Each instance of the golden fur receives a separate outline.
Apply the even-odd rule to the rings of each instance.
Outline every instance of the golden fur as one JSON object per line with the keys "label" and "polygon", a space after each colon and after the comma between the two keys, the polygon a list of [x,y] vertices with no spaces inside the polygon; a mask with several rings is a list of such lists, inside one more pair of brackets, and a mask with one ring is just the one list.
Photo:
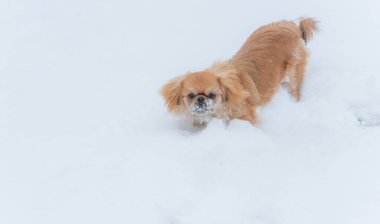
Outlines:
{"label": "golden fur", "polygon": [[253,124],[257,123],[256,108],[263,105],[269,101],[279,87],[281,81],[287,81],[289,92],[298,102],[300,98],[300,92],[308,56],[308,52],[304,44],[312,38],[313,32],[317,29],[315,20],[307,18],[301,20],[299,25],[291,21],[280,21],[259,28],[252,34],[238,52],[229,60],[222,62],[216,63],[204,71],[190,73],[177,77],[162,87],[162,91],[168,110],[177,114],[184,114],[193,117],[194,125],[205,125],[210,119],[215,118],[223,119],[227,122],[233,119],[241,119],[249,121]]}

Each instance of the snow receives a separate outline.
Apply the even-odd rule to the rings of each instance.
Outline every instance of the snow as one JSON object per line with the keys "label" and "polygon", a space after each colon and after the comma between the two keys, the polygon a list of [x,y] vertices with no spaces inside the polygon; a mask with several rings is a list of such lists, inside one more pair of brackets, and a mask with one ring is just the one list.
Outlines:
{"label": "snow", "polygon": [[[380,220],[380,78],[378,70],[380,29],[380,3],[374,0],[362,1],[247,1],[160,1],[82,0],[52,1],[2,0],[0,7],[0,223],[9,224],[87,223],[180,224],[314,224],[378,224]],[[271,102],[260,110],[261,126],[253,127],[247,122],[235,120],[228,127],[221,121],[212,121],[206,129],[192,127],[190,120],[169,115],[159,94],[160,87],[176,75],[205,68],[215,61],[228,58],[234,54],[253,30],[262,25],[281,19],[295,19],[301,16],[312,16],[320,21],[321,30],[309,44],[311,56],[300,103],[294,102],[284,88],[280,89]]]}

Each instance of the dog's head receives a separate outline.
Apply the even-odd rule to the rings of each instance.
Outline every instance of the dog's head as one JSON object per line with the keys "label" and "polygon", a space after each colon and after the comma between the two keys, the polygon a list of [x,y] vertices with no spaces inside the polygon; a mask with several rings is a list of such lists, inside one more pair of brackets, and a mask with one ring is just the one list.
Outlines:
{"label": "dog's head", "polygon": [[189,114],[198,118],[205,117],[223,117],[223,113],[228,113],[233,110],[238,110],[243,107],[244,101],[248,95],[244,89],[238,76],[238,74],[229,72],[222,73],[212,69],[204,71],[189,73],[174,79],[165,85],[163,87],[161,92],[166,102],[169,111],[179,114]]}

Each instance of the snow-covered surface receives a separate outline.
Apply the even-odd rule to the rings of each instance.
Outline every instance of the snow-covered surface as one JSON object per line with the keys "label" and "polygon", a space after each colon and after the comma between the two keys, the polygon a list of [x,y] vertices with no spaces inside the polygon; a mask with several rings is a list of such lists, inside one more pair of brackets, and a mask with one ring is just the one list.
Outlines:
{"label": "snow-covered surface", "polygon": [[[54,1],[32,0],[0,0],[0,224],[81,224],[85,223],[142,224],[380,224],[380,76],[378,68],[380,55],[380,4],[377,0],[361,1],[333,1],[329,0],[299,1],[205,1],[201,0],[189,1],[58,0]],[[295,104],[283,88],[260,113],[263,123],[258,129],[242,121],[234,121],[227,128],[221,121],[213,121],[205,130],[193,129],[188,121],[168,115],[158,93],[161,86],[171,78],[190,70],[202,69],[216,60],[229,58],[240,47],[251,32],[260,26],[279,19],[295,19],[303,15],[316,17],[320,22],[321,30],[310,43],[311,56],[301,102]]]}

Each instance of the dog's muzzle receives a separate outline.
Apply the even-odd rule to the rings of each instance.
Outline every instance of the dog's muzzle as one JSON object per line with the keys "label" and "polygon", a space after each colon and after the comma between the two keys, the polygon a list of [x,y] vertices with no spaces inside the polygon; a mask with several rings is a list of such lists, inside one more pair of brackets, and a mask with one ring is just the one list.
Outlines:
{"label": "dog's muzzle", "polygon": [[204,114],[208,112],[209,104],[208,100],[203,96],[199,96],[194,104],[192,111],[195,114]]}

